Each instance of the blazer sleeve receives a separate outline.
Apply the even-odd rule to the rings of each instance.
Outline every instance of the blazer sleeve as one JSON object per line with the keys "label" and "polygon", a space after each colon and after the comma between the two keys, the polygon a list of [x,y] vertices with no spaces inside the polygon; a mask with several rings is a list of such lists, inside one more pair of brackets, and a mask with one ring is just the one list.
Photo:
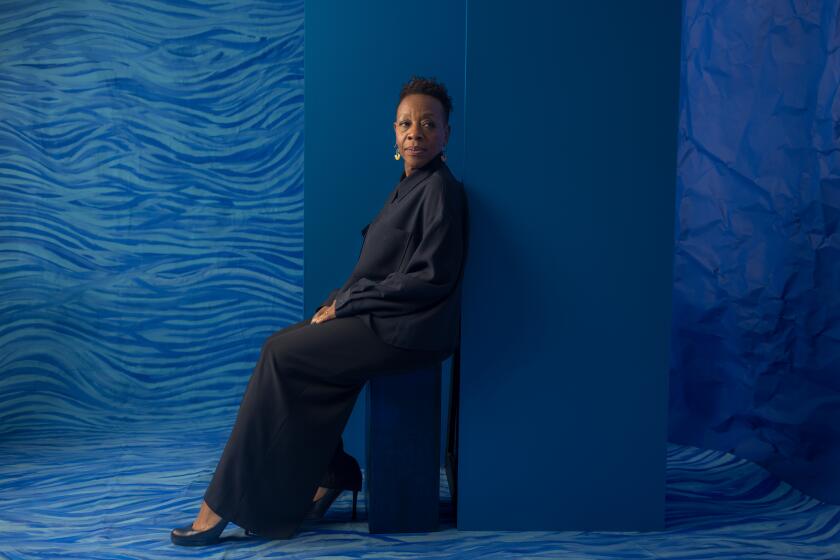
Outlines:
{"label": "blazer sleeve", "polygon": [[331,291],[325,301],[316,308],[316,312],[321,308],[330,305],[336,297],[340,290],[336,289]]}
{"label": "blazer sleeve", "polygon": [[463,221],[454,217],[442,207],[440,212],[434,213],[423,226],[423,237],[410,258],[404,272],[393,272],[381,281],[377,282],[363,277],[346,288],[336,299],[335,313],[337,318],[364,313],[371,313],[381,316],[393,316],[411,313],[433,305],[448,296],[456,286],[461,271],[464,247]]}

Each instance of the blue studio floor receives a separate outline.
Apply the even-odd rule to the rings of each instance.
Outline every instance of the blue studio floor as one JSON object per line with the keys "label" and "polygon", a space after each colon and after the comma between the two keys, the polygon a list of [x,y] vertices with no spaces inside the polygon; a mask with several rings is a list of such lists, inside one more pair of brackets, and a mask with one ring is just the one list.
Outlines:
{"label": "blue studio floor", "polygon": [[168,531],[192,519],[228,432],[215,431],[183,433],[158,425],[152,431],[129,430],[85,435],[16,433],[0,436],[0,557],[7,559],[50,558],[86,559],[249,558],[460,558],[689,558],[693,559],[754,558],[763,560],[840,559],[840,507],[821,503],[768,476],[762,468],[724,453],[671,445],[668,457],[667,529],[656,533],[459,531],[454,529],[445,478],[442,470],[442,531],[425,534],[368,535],[362,493],[359,521],[350,523],[350,493],[343,494],[317,530],[307,530],[286,541],[249,540],[237,526],[228,525],[225,542],[212,548],[189,549],[170,545]]}

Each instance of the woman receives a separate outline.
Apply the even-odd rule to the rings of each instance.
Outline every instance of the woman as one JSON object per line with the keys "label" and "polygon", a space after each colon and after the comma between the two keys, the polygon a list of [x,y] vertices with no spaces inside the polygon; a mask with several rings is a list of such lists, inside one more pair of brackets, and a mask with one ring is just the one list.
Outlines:
{"label": "woman", "polygon": [[402,87],[394,123],[396,159],[404,162],[404,173],[379,214],[361,231],[365,238],[358,262],[343,287],[332,292],[313,317],[280,330],[266,340],[243,397],[235,423],[194,523],[171,531],[172,542],[181,545],[203,545],[215,543],[230,520],[251,533],[282,539],[292,537],[305,519],[319,519],[344,488],[353,491],[353,518],[357,493],[361,488],[361,472],[355,459],[343,451],[341,435],[365,381],[376,376],[439,363],[453,353],[459,337],[460,325],[461,280],[466,246],[466,200],[464,191],[445,163],[445,149],[450,133],[451,100],[444,86],[432,79],[414,77]]}

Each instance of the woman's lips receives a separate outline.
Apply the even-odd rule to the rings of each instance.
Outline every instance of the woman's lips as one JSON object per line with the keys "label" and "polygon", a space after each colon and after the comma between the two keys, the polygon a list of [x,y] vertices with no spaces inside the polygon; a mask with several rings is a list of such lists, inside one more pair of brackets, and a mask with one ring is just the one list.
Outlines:
{"label": "woman's lips", "polygon": [[426,151],[424,148],[420,148],[418,147],[414,148],[410,147],[404,149],[404,152],[409,155],[417,155],[422,153]]}

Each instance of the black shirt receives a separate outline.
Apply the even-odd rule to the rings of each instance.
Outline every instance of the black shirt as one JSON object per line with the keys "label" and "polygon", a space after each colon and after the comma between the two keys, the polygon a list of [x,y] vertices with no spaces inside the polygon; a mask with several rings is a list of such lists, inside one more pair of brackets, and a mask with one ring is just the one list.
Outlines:
{"label": "black shirt", "polygon": [[394,346],[413,349],[452,352],[457,344],[460,331],[461,280],[466,252],[466,196],[463,187],[438,155],[406,178],[405,173],[378,214],[362,231],[364,239],[359,258],[352,273],[341,289],[333,291],[322,305],[328,305],[335,299],[336,318],[359,315],[383,341]]}

